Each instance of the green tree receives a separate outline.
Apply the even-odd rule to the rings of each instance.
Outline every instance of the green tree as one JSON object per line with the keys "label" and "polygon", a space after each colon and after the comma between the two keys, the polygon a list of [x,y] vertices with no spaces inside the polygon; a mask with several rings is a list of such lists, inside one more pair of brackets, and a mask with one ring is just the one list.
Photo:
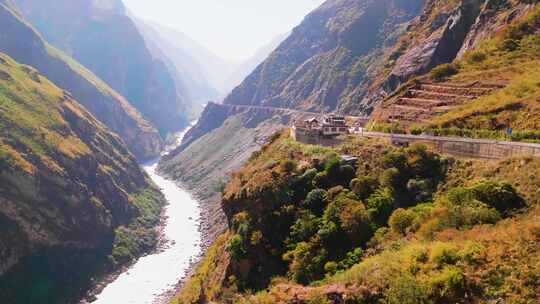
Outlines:
{"label": "green tree", "polygon": [[408,228],[411,227],[415,219],[415,215],[414,212],[400,208],[395,210],[392,214],[389,219],[389,225],[392,230],[397,233],[405,234]]}
{"label": "green tree", "polygon": [[309,192],[304,201],[303,205],[315,214],[320,216],[326,206],[327,202],[327,191],[323,189],[315,189],[310,192]]}

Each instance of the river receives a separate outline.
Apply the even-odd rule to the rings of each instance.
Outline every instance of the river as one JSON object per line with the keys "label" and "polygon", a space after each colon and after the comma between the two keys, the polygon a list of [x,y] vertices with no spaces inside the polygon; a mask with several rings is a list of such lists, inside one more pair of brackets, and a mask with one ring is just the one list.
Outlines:
{"label": "river", "polygon": [[198,202],[186,191],[179,187],[175,183],[160,176],[156,172],[158,160],[156,160],[142,165],[155,184],[159,186],[169,203],[164,212],[166,220],[163,232],[168,244],[163,251],[141,258],[130,268],[111,283],[106,286],[93,303],[98,304],[153,304],[158,302],[163,294],[174,289],[176,285],[183,277],[185,272],[200,253],[201,235],[199,229],[200,210]]}

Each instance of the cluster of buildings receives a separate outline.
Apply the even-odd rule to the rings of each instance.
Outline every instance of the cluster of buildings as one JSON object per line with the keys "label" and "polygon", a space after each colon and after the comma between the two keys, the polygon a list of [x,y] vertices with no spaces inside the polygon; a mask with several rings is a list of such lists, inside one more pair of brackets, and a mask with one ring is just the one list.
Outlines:
{"label": "cluster of buildings", "polygon": [[364,122],[363,120],[349,121],[343,116],[333,114],[329,114],[318,117],[314,117],[309,119],[296,121],[291,128],[291,135],[293,139],[302,142],[314,144],[320,144],[321,141],[333,139],[341,135],[360,133]]}

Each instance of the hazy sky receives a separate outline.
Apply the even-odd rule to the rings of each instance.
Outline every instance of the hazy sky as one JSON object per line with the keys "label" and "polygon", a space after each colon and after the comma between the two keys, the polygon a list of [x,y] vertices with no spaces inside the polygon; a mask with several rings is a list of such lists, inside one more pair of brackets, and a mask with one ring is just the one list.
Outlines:
{"label": "hazy sky", "polygon": [[301,22],[304,16],[324,2],[324,0],[124,0],[125,5],[137,16],[180,30],[207,47],[222,58],[235,61],[241,61],[250,57],[256,50],[270,42],[273,38],[290,30]]}

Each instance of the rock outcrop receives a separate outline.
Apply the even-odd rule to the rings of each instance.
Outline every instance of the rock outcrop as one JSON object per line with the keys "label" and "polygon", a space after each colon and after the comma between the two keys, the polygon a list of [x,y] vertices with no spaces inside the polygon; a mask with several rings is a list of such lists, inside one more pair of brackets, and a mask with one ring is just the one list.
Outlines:
{"label": "rock outcrop", "polygon": [[407,32],[399,41],[392,52],[387,53],[386,62],[387,68],[378,75],[370,86],[365,88],[364,96],[356,106],[358,109],[372,108],[394,92],[398,87],[414,77],[425,74],[438,65],[452,62],[457,58],[461,58],[467,51],[472,49],[480,42],[494,35],[516,18],[521,17],[531,9],[533,5],[526,1],[512,0],[497,1],[471,0],[458,1],[450,3],[442,1],[430,0],[426,4],[422,14],[415,19],[409,26]]}
{"label": "rock outcrop", "polygon": [[0,35],[0,51],[9,55],[19,62],[30,65],[38,69],[57,85],[70,92],[80,102],[98,119],[119,135],[126,143],[132,152],[140,159],[147,159],[155,157],[159,154],[162,144],[160,136],[156,129],[140,115],[138,111],[122,96],[85,68],[67,56],[49,45],[42,39],[41,35],[24,20],[13,3],[0,1],[0,25],[2,29],[2,35]]}

